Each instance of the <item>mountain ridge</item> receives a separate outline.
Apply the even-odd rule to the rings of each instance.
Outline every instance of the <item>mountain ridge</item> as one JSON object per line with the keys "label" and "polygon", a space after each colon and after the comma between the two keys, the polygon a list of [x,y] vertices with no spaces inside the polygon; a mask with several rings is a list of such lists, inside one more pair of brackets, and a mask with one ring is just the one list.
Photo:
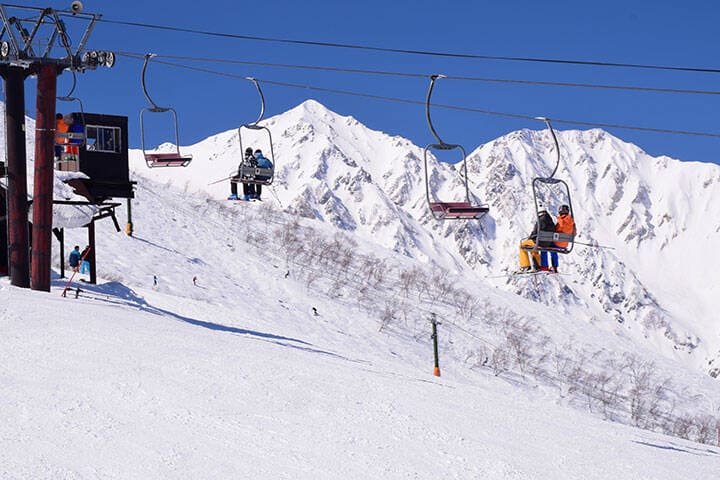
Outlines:
{"label": "mountain ridge", "polygon": [[[552,295],[529,291],[517,282],[490,281],[495,287],[507,289],[565,309],[577,308],[578,299],[586,312],[577,313],[588,319],[605,317],[624,326],[639,341],[650,341],[670,356],[684,359],[689,351],[696,367],[705,368],[718,357],[720,347],[714,327],[709,321],[714,296],[704,286],[720,283],[720,276],[695,250],[687,251],[685,244],[709,240],[720,228],[707,225],[698,215],[683,216],[695,202],[707,207],[708,218],[720,218],[720,203],[711,200],[720,196],[720,166],[649,156],[643,150],[600,129],[556,131],[562,155],[556,177],[568,182],[572,194],[580,243],[598,244],[606,249],[576,245],[575,252],[562,258],[562,268],[575,273],[573,299],[563,306],[563,297],[551,288]],[[340,115],[309,99],[286,112],[261,122],[272,131],[277,168],[273,193],[286,211],[322,222],[413,258],[488,277],[516,269],[518,241],[528,234],[533,223],[531,181],[536,176],[548,176],[555,164],[557,155],[549,131],[525,129],[507,134],[471,150],[467,158],[470,192],[474,202],[490,204],[490,214],[478,221],[434,221],[427,208],[422,148],[403,138],[370,129],[353,117]],[[192,171],[210,160],[223,165],[222,174],[233,170],[240,155],[236,131],[226,131],[184,149],[195,155],[194,165],[177,174],[182,181],[219,199],[226,195],[226,184],[209,187],[192,178]],[[440,163],[432,156],[429,162],[430,194],[446,201],[463,199],[464,184],[456,165]],[[679,278],[689,269],[692,273],[677,295],[667,292],[675,282],[661,277]],[[244,143],[267,147],[267,140],[250,132]],[[700,323],[682,307],[685,301],[699,306]],[[164,174],[152,171],[154,178],[161,180]]]}

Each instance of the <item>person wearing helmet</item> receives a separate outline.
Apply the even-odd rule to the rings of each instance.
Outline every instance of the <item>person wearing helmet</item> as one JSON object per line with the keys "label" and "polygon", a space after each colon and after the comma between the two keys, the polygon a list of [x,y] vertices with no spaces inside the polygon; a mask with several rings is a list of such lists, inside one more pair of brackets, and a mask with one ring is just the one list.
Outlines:
{"label": "person wearing helmet", "polygon": [[[231,194],[228,198],[228,200],[238,200],[237,185],[238,182],[241,178],[241,173],[243,165],[255,166],[256,163],[252,147],[246,148],[243,160],[238,166],[237,174],[231,178]],[[247,183],[243,183],[243,200],[248,200],[255,195],[255,189],[253,184]]]}
{"label": "person wearing helmet", "polygon": [[[259,168],[268,169],[272,169],[273,165],[271,161],[265,157],[260,149],[256,149],[254,153],[255,159]],[[255,193],[254,198],[261,201],[262,188],[262,184],[259,183],[255,185]],[[266,181],[270,177],[258,175],[256,178],[257,180]]]}
{"label": "person wearing helmet", "polygon": [[520,261],[520,273],[533,272],[539,270],[541,263],[541,258],[539,252],[535,250],[531,251],[533,263],[531,266],[528,250],[535,249],[536,243],[540,246],[551,246],[552,242],[537,241],[537,234],[539,231],[548,232],[555,232],[555,223],[552,217],[542,203],[538,203],[537,216],[535,225],[532,231],[528,237],[520,243],[519,251]]}
{"label": "person wearing helmet", "polygon": [[[559,207],[557,221],[554,232],[570,234],[574,236],[576,233],[576,227],[573,217],[570,213],[570,206],[564,204]],[[558,252],[554,251],[550,251],[550,255],[552,266],[549,266],[547,262],[547,252],[543,251],[541,254],[541,270],[548,270],[557,273],[557,268],[559,265],[559,259]],[[567,248],[569,242],[555,242],[553,246],[563,249]]]}

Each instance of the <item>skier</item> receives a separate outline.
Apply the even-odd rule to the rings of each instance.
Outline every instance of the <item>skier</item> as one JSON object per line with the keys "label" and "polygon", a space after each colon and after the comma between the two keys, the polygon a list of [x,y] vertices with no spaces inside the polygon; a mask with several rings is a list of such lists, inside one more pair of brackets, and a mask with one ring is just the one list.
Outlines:
{"label": "skier", "polygon": [[[532,232],[527,238],[520,243],[519,251],[520,261],[520,273],[536,272],[540,267],[541,261],[540,254],[536,251],[532,251],[533,266],[531,268],[528,252],[524,249],[531,249],[536,246],[538,227],[540,231],[546,231],[551,232],[555,231],[555,223],[552,217],[543,205],[539,203],[537,213],[538,216]],[[551,246],[553,242],[539,242],[539,246]]]}
{"label": "skier", "polygon": [[68,263],[72,268],[76,273],[79,269],[81,255],[78,244],[76,245],[69,255]]}
{"label": "skier", "polygon": [[[231,181],[231,194],[228,198],[228,200],[238,200],[237,185],[237,181],[242,180],[241,176],[242,168],[245,165],[255,167],[257,163],[251,147],[247,147],[245,151],[244,159],[238,166],[238,170],[236,176]],[[255,188],[254,184],[247,183],[243,183],[243,200],[247,201],[255,196]]]}
{"label": "skier", "polygon": [[158,280],[156,275],[153,275],[153,286],[156,287],[157,287],[158,284]]}
{"label": "skier", "polygon": [[[574,236],[576,233],[576,228],[574,220],[570,213],[570,209],[568,205],[561,205],[558,212],[557,222],[555,228],[555,232],[570,234]],[[547,251],[541,251],[541,270],[548,270],[557,273],[557,268],[559,264],[559,260],[558,253],[554,251],[550,251],[552,266],[551,268],[547,262]],[[555,246],[559,248],[565,248],[568,246],[568,242],[555,242]]]}
{"label": "skier", "polygon": [[[254,153],[258,168],[273,169],[273,163],[263,155],[260,149],[256,149]],[[262,184],[256,184],[254,198],[261,201]],[[263,181],[267,180],[270,177],[262,176],[258,175],[256,178]]]}
{"label": "skier", "polygon": [[197,276],[193,276],[193,279],[192,279],[194,286],[197,286]]}

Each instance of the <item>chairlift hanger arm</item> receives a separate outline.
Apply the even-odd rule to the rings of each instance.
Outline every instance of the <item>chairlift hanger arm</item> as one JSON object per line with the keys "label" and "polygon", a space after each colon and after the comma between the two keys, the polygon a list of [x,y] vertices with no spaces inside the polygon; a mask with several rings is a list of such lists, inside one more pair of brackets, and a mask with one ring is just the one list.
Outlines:
{"label": "chairlift hanger arm", "polygon": [[549,119],[545,117],[536,117],[537,121],[538,120],[544,121],[548,128],[552,136],[555,145],[556,155],[557,155],[556,164],[552,172],[548,178],[553,178],[559,167],[560,159],[560,154],[559,143],[553,128]]}
{"label": "chairlift hanger arm", "polygon": [[157,55],[153,53],[145,54],[145,58],[142,70],[141,77],[141,83],[144,95],[148,101],[152,106],[151,111],[159,112],[163,112],[169,110],[166,108],[160,107],[153,101],[148,92],[146,84],[146,73],[149,62],[152,57]]}
{"label": "chairlift hanger arm", "polygon": [[445,78],[445,75],[437,74],[430,76],[431,80],[426,98],[426,116],[429,127],[433,135],[437,140],[441,149],[447,144],[442,140],[436,131],[432,122],[430,112],[430,108],[431,98],[435,82],[439,78]]}
{"label": "chairlift hanger arm", "polygon": [[260,113],[257,119],[250,125],[253,126],[257,125],[261,121],[264,116],[265,110],[265,100],[258,80],[252,77],[246,77],[246,79],[253,82],[255,86],[260,97],[261,104],[261,108]]}
{"label": "chairlift hanger arm", "polygon": [[76,87],[77,82],[76,78],[76,74],[74,70],[71,70],[72,78],[72,85],[70,90],[67,95],[56,97],[60,100],[75,100],[75,98],[71,96],[73,94]]}

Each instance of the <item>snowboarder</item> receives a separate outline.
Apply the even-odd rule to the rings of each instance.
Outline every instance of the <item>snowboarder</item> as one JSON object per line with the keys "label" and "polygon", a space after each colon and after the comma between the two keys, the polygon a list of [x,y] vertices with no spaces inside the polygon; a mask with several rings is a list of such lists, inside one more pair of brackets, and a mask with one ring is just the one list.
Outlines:
{"label": "snowboarder", "polygon": [[314,316],[319,316],[319,314],[316,308],[314,307],[312,307],[312,311]]}
{"label": "snowboarder", "polygon": [[[539,252],[532,251],[533,264],[531,268],[528,252],[524,249],[531,249],[535,247],[537,239],[538,227],[540,231],[547,231],[551,232],[555,231],[555,223],[552,217],[542,204],[538,204],[537,219],[532,232],[527,238],[520,243],[519,251],[520,261],[520,273],[534,272],[540,269],[541,261]],[[553,242],[539,242],[539,246],[551,246]]]}
{"label": "snowboarder", "polygon": [[69,255],[68,263],[72,268],[76,273],[79,269],[81,255],[78,244],[76,245],[73,250]]}
{"label": "snowboarder", "polygon": [[196,285],[197,287],[197,276],[193,276],[192,280],[195,287]]}

